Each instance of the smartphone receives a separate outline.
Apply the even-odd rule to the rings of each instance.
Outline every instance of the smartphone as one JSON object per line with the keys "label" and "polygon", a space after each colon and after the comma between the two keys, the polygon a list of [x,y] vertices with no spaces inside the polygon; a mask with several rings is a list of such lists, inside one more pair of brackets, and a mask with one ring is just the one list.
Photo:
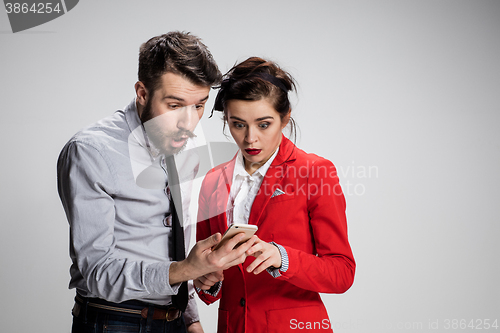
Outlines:
{"label": "smartphone", "polygon": [[231,224],[222,237],[221,241],[212,249],[215,250],[219,248],[225,244],[229,240],[234,236],[239,233],[244,233],[245,235],[243,239],[235,246],[235,248],[245,242],[253,236],[258,229],[257,225],[241,224]]}

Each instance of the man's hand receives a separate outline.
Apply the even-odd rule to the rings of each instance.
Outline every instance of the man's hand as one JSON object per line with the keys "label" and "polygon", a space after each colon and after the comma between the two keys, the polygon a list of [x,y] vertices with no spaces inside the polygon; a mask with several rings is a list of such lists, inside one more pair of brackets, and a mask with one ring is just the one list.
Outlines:
{"label": "man's hand", "polygon": [[223,281],[224,277],[223,275],[223,271],[218,271],[216,272],[210,273],[199,277],[193,281],[195,286],[200,289],[203,290],[208,290],[219,281]]}
{"label": "man's hand", "polygon": [[255,243],[245,254],[253,256],[256,258],[247,268],[247,272],[251,273],[253,271],[254,274],[258,274],[265,270],[269,267],[280,268],[281,266],[281,254],[276,246],[272,244],[263,241],[256,236],[253,236],[258,238]]}
{"label": "man's hand", "polygon": [[187,327],[187,332],[190,333],[204,333],[204,331],[202,327],[200,322],[198,321],[196,322],[194,322],[188,326]]}
{"label": "man's hand", "polygon": [[217,250],[212,250],[213,246],[219,243],[222,237],[219,232],[209,237],[196,243],[186,259],[179,262],[173,262],[170,267],[169,276],[169,283],[172,285],[185,281],[192,280],[210,273],[224,270],[230,267],[243,263],[247,256],[246,251],[258,240],[257,236],[254,236],[247,241],[236,248],[233,248],[246,236],[242,233],[237,234]]}

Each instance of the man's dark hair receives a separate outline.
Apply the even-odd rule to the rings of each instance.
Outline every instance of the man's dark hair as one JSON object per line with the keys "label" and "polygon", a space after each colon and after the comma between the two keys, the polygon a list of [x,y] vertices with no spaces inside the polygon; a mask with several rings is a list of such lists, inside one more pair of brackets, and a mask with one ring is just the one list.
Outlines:
{"label": "man's dark hair", "polygon": [[210,87],[218,84],[221,80],[222,75],[208,48],[203,44],[199,38],[189,33],[175,31],[152,38],[140,46],[139,61],[138,78],[145,86],[148,91],[153,94],[155,90],[159,88],[161,76],[168,72],[181,75],[197,85]]}

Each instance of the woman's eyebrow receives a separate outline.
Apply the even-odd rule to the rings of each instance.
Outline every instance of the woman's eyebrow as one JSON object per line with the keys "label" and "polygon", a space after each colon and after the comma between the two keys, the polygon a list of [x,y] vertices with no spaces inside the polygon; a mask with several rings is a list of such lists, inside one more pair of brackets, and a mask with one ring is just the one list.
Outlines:
{"label": "woman's eyebrow", "polygon": [[[268,119],[274,119],[274,117],[270,116],[266,116],[262,117],[255,119],[256,122]],[[246,122],[246,121],[238,117],[234,116],[230,116],[230,119],[234,119],[242,122]]]}
{"label": "woman's eyebrow", "polygon": [[256,121],[261,121],[267,119],[274,119],[274,117],[270,116],[263,116],[265,117],[257,118]]}
{"label": "woman's eyebrow", "polygon": [[234,116],[230,116],[230,119],[234,119],[242,122],[246,122],[246,121],[238,117]]}

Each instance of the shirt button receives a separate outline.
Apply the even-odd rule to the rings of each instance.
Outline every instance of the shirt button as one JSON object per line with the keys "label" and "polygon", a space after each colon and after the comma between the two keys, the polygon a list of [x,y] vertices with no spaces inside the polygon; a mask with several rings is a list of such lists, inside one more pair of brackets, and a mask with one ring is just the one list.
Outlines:
{"label": "shirt button", "polygon": [[172,226],[172,222],[171,215],[168,216],[163,219],[163,225],[166,227],[170,227]]}
{"label": "shirt button", "polygon": [[240,304],[243,308],[245,306],[246,302],[244,298],[241,298],[240,300]]}

